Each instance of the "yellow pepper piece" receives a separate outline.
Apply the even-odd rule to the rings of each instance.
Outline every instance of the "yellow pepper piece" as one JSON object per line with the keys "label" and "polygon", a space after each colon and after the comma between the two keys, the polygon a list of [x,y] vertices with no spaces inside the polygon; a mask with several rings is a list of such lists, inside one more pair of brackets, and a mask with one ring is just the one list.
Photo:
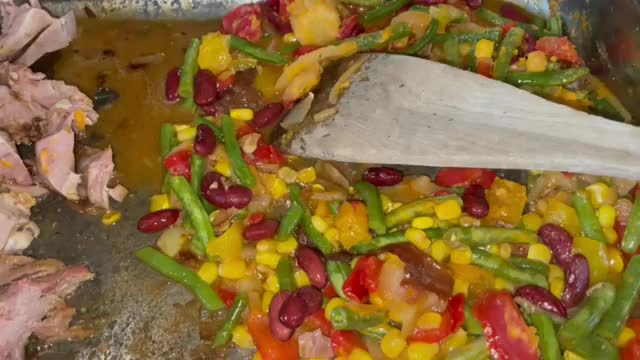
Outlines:
{"label": "yellow pepper piece", "polygon": [[384,355],[390,358],[397,358],[406,346],[406,342],[405,338],[401,335],[400,331],[396,329],[392,329],[383,337],[380,343],[381,349]]}
{"label": "yellow pepper piece", "polygon": [[322,217],[315,215],[311,217],[311,221],[313,225],[316,229],[322,233],[324,233],[329,227],[329,226],[325,220]]}
{"label": "yellow pepper piece", "polygon": [[283,198],[286,193],[288,192],[286,183],[282,179],[278,178],[276,178],[273,182],[271,189],[271,194],[274,199],[279,199]]}
{"label": "yellow pepper piece", "polygon": [[227,261],[220,264],[218,270],[219,276],[227,279],[236,280],[243,278],[245,276],[246,268],[246,263],[242,260],[230,260],[232,261]]}
{"label": "yellow pepper piece", "polygon": [[208,70],[217,75],[221,73],[230,67],[232,62],[232,58],[229,47],[229,37],[218,32],[210,33],[203,36],[198,55],[198,64],[200,68]]}
{"label": "yellow pepper piece", "polygon": [[493,183],[487,194],[487,200],[489,204],[489,213],[485,220],[486,223],[493,226],[503,224],[515,226],[519,224],[527,200],[526,191],[526,187],[522,185],[512,181],[499,178],[496,178]]}
{"label": "yellow pepper piece", "polygon": [[201,266],[197,274],[203,280],[209,284],[213,283],[217,278],[218,276],[218,266],[216,263],[210,262],[206,262],[201,265]]}
{"label": "yellow pepper piece", "polygon": [[506,290],[510,292],[514,291],[514,284],[503,278],[499,277],[495,279],[494,288],[497,290]]}
{"label": "yellow pepper piece", "polygon": [[167,194],[156,194],[158,195],[153,195],[150,200],[150,212],[153,212],[170,208],[170,203],[169,198]]}
{"label": "yellow pepper piece", "polygon": [[462,212],[460,204],[457,200],[451,199],[435,205],[434,209],[436,216],[439,220],[453,220],[459,218]]}
{"label": "yellow pepper piece", "polygon": [[273,252],[258,252],[256,255],[255,260],[257,264],[264,265],[274,269],[276,268],[281,258],[281,255],[277,253]]}
{"label": "yellow pepper piece", "polygon": [[413,227],[419,229],[426,229],[430,228],[434,226],[434,219],[431,217],[425,216],[421,216],[423,217],[417,217],[412,220],[411,225]]}
{"label": "yellow pepper piece", "polygon": [[293,236],[289,236],[287,240],[277,242],[277,247],[276,249],[278,253],[283,254],[289,254],[293,253],[296,249],[298,245],[298,243],[294,237]]}
{"label": "yellow pepper piece", "polygon": [[561,279],[555,278],[550,281],[550,289],[549,289],[552,294],[559,299],[561,299],[564,291],[565,283],[563,278]]}
{"label": "yellow pepper piece", "polygon": [[574,251],[585,256],[589,263],[590,281],[591,286],[606,280],[609,267],[609,260],[607,254],[607,246],[601,242],[585,237],[579,236],[574,238]]}
{"label": "yellow pepper piece", "polygon": [[429,247],[431,243],[427,236],[425,232],[416,228],[410,227],[405,232],[405,238],[419,249],[425,251]]}
{"label": "yellow pepper piece", "polygon": [[549,264],[552,254],[548,247],[540,243],[531,244],[528,251],[527,258],[532,260],[536,260],[544,263]]}
{"label": "yellow pepper piece", "polygon": [[241,348],[246,349],[254,349],[254,344],[252,336],[250,334],[246,325],[237,325],[232,331],[232,341]]}
{"label": "yellow pepper piece", "polygon": [[471,263],[472,259],[472,254],[470,248],[466,246],[462,246],[452,250],[450,256],[450,262],[457,264],[467,265]]}
{"label": "yellow pepper piece", "polygon": [[431,248],[431,255],[435,260],[439,262],[443,262],[449,255],[451,253],[451,249],[450,247],[445,241],[441,240],[437,240],[432,243]]}
{"label": "yellow pepper piece", "polygon": [[310,285],[310,280],[307,275],[303,270],[298,270],[294,272],[294,281],[297,287],[299,288]]}
{"label": "yellow pepper piece", "polygon": [[265,290],[269,291],[273,293],[278,293],[279,291],[279,282],[277,276],[273,274],[270,274],[267,278],[263,286]]}
{"label": "yellow pepper piece", "polygon": [[493,41],[485,39],[480,39],[476,44],[475,53],[475,57],[478,58],[491,58],[493,55],[495,44]]}
{"label": "yellow pepper piece", "polygon": [[530,212],[522,216],[522,223],[525,229],[530,231],[537,232],[542,225],[543,221],[542,217],[538,214],[533,212]]}
{"label": "yellow pepper piece", "polygon": [[262,297],[261,304],[261,309],[263,313],[268,313],[271,301],[275,295],[275,293],[270,291],[265,291]]}
{"label": "yellow pepper piece", "polygon": [[231,167],[229,161],[226,159],[218,159],[215,164],[214,167],[215,171],[226,177],[232,176],[231,175]]}
{"label": "yellow pepper piece", "polygon": [[207,248],[207,255],[214,257],[219,257],[223,262],[235,260],[241,258],[243,246],[243,225],[241,221],[236,221],[218,238],[209,242]]}
{"label": "yellow pepper piece", "polygon": [[412,342],[407,348],[407,360],[433,360],[439,351],[439,345],[436,343],[428,344],[430,343]]}
{"label": "yellow pepper piece", "polygon": [[420,329],[432,329],[439,328],[441,324],[442,320],[441,314],[434,312],[426,312],[419,317],[416,326]]}
{"label": "yellow pepper piece", "polygon": [[236,109],[231,109],[229,114],[230,116],[233,120],[244,121],[249,121],[253,120],[254,116],[254,113],[252,109],[248,108],[234,108]]}
{"label": "yellow pepper piece", "polygon": [[367,210],[365,205],[360,202],[347,202],[342,203],[335,221],[335,226],[338,231],[339,235],[338,241],[342,244],[344,248],[348,249],[357,244],[370,242],[372,237],[369,231]]}
{"label": "yellow pepper piece", "polygon": [[544,223],[551,223],[562,227],[573,236],[575,236],[581,233],[581,228],[577,214],[574,208],[555,198],[549,200],[546,210],[544,212]]}
{"label": "yellow pepper piece", "polygon": [[468,295],[469,291],[470,284],[467,281],[459,279],[454,279],[453,294],[462,294],[466,296]]}

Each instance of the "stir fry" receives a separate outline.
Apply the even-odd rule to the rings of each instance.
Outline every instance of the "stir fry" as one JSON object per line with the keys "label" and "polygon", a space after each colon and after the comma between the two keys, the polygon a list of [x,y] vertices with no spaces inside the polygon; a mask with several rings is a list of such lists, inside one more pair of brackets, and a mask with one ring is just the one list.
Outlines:
{"label": "stir fry", "polygon": [[[222,29],[192,40],[181,67],[167,75],[166,98],[195,111],[192,125],[165,124],[160,132],[162,161],[167,173],[162,192],[150,198],[150,212],[137,222],[142,233],[161,233],[155,247],[146,247],[135,253],[143,263],[190,290],[208,312],[225,311],[225,320],[209,343],[215,349],[231,346],[255,350],[255,359],[563,359],[640,359],[640,324],[634,309],[640,290],[640,189],[636,181],[558,172],[531,172],[526,185],[502,177],[490,169],[440,168],[433,178],[388,167],[351,165],[307,160],[281,154],[268,140],[287,110],[316,86],[326,65],[360,52],[381,51],[427,57],[506,82],[575,107],[627,122],[628,112],[589,72],[572,44],[563,35],[559,17],[544,22],[508,6],[498,14],[474,2],[447,4],[440,1],[314,0],[241,5],[223,18]],[[250,68],[258,73],[252,84],[265,98],[264,106],[223,109],[215,103],[222,94],[238,87],[234,77]]]}

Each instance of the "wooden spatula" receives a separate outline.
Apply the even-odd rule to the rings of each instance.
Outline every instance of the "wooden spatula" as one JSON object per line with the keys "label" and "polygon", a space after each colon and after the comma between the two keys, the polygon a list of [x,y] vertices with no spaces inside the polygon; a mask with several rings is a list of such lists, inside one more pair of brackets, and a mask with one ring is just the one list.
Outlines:
{"label": "wooden spatula", "polygon": [[304,128],[284,147],[293,154],[330,160],[365,163],[518,169],[556,170],[640,179],[640,128],[578,111],[566,106],[554,103],[504,83],[446,65],[418,58],[396,55],[372,54],[363,67],[354,77],[350,87],[336,105],[337,114],[331,119],[318,123],[311,118],[319,110],[316,105],[307,118]]}

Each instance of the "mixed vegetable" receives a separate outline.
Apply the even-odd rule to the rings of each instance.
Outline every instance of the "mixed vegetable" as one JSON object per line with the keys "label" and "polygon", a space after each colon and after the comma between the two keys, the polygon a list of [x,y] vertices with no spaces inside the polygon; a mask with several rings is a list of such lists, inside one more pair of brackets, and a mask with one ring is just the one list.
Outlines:
{"label": "mixed vegetable", "polygon": [[[477,1],[459,2],[392,0],[285,0],[239,6],[224,18],[221,32],[210,33],[192,41],[180,70],[173,70],[167,77],[167,98],[198,112],[192,125],[164,125],[161,131],[161,154],[167,174],[163,192],[151,197],[150,212],[139,220],[138,229],[144,233],[161,233],[156,246],[140,249],[136,255],[147,265],[190,290],[209,312],[225,311],[226,319],[210,343],[213,348],[232,346],[255,350],[256,359],[541,359],[640,359],[640,314],[635,308],[640,288],[640,189],[635,181],[558,172],[530,173],[526,186],[502,177],[490,169],[441,168],[434,177],[410,175],[389,167],[369,167],[308,160],[283,155],[267,140],[286,111],[318,84],[324,65],[362,51],[388,51],[428,57],[502,80],[577,107],[600,112],[602,104],[621,121],[628,114],[608,92],[598,90],[573,45],[563,35],[559,18],[541,21],[507,6],[498,15]],[[215,101],[228,90],[242,85],[233,83],[237,73],[250,69],[256,73],[253,84],[266,100],[259,108],[234,108],[222,114]]]}

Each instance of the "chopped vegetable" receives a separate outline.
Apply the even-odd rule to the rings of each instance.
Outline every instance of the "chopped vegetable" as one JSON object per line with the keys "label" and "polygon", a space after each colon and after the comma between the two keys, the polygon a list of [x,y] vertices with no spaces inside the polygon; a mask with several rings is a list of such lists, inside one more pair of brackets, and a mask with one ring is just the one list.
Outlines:
{"label": "chopped vegetable", "polygon": [[191,39],[190,44],[185,54],[183,65],[181,69],[179,87],[178,92],[181,97],[190,101],[192,101],[194,93],[194,78],[198,68],[198,53],[200,45],[200,39]]}
{"label": "chopped vegetable", "polygon": [[256,180],[243,158],[241,150],[236,137],[236,130],[233,121],[229,116],[225,115],[222,119],[222,132],[223,130],[225,148],[233,169],[234,174],[242,184],[252,189],[256,184]]}
{"label": "chopped vegetable", "polygon": [[168,182],[169,186],[179,199],[188,214],[195,229],[198,242],[192,244],[201,250],[198,252],[204,252],[210,241],[215,241],[215,236],[208,216],[203,207],[202,203],[185,178],[180,176],[170,176]]}
{"label": "chopped vegetable", "polygon": [[247,307],[248,303],[248,299],[246,295],[237,295],[229,312],[223,323],[223,324],[217,332],[212,344],[213,349],[214,348],[222,346],[228,343],[231,339],[233,329],[239,324],[242,319],[243,314]]}
{"label": "chopped vegetable", "polygon": [[514,52],[519,48],[524,38],[525,32],[524,30],[518,27],[512,27],[507,33],[504,38],[498,51],[498,55],[494,65],[494,71],[493,73],[496,80],[504,80],[507,76],[507,75],[511,61],[514,56]]}

